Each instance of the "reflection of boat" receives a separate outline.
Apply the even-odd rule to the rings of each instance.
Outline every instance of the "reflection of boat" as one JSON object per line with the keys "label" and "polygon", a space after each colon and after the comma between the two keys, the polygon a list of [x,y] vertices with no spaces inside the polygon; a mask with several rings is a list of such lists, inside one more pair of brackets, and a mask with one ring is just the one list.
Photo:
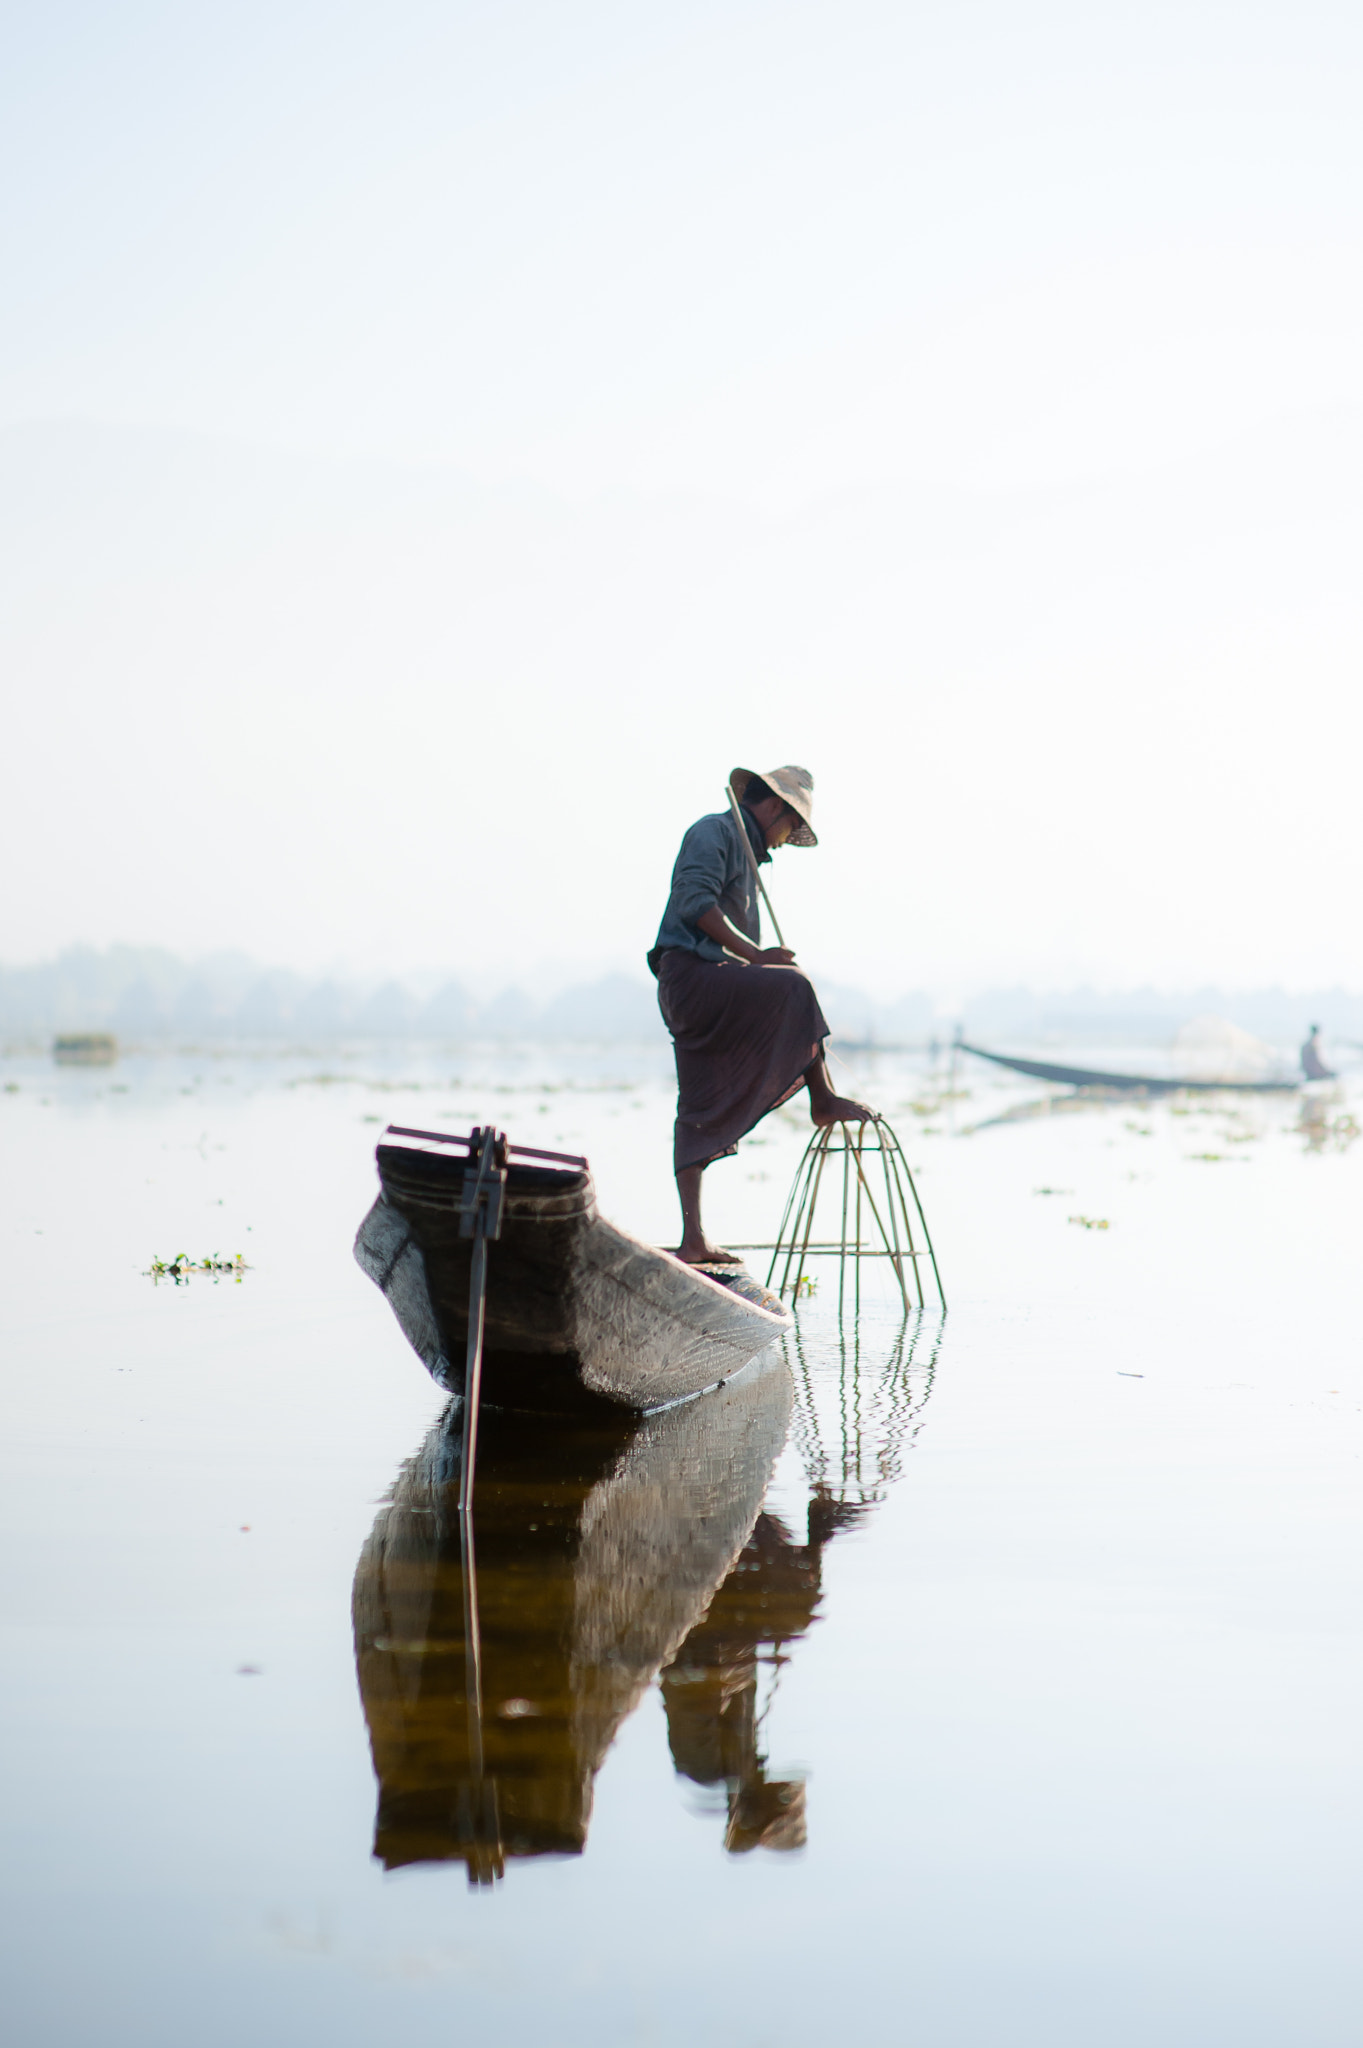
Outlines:
{"label": "reflection of boat", "polygon": [[[597,1397],[638,1413],[697,1392],[727,1379],[791,1326],[788,1310],[740,1264],[704,1273],[616,1228],[599,1215],[587,1161],[511,1146],[502,1236],[490,1247],[481,1398],[490,1405],[543,1409],[589,1404]],[[462,1392],[472,1240],[459,1234],[459,1213],[470,1140],[390,1127],[377,1148],[382,1193],[362,1224],[355,1243],[356,1260],[384,1291],[407,1338],[442,1387]]]}
{"label": "reflection of boat", "polygon": [[628,1425],[609,1414],[578,1423],[485,1411],[480,1434],[475,1501],[476,1577],[458,1527],[459,1413],[449,1409],[402,1472],[360,1556],[353,1595],[357,1671],[379,1788],[374,1854],[389,1868],[420,1861],[464,1860],[474,1881],[491,1881],[509,1857],[581,1852],[585,1845],[595,1776],[619,1727],[695,1625],[749,1537],[790,1419],[791,1381],[785,1363],[773,1354],[716,1392]]}
{"label": "reflection of boat", "polygon": [[1202,1092],[1292,1092],[1301,1086],[1299,1080],[1281,1079],[1228,1080],[1159,1077],[1124,1074],[1074,1067],[994,1053],[958,1040],[957,1049],[1038,1080],[1076,1087],[1095,1087],[1160,1094],[1186,1090]]}

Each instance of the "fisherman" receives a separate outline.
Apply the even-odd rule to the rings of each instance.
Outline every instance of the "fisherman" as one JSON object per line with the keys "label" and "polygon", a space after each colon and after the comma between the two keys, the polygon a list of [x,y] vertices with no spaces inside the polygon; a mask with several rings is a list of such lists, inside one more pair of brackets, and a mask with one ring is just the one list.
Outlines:
{"label": "fisherman", "polygon": [[705,1236],[701,1219],[701,1178],[706,1165],[737,1152],[737,1142],[771,1111],[807,1087],[815,1126],[867,1121],[875,1113],[866,1105],[834,1093],[823,1050],[829,1030],[812,985],[787,947],[761,947],[756,869],[782,844],[813,848],[812,776],[803,768],[787,765],[760,776],[738,767],[729,778],[747,842],[732,811],[707,815],[687,830],[673,871],[671,892],[649,963],[658,980],[660,1010],[674,1041],[679,1089],[673,1158],[684,1225],[677,1257],[696,1266],[733,1259]]}
{"label": "fisherman", "polygon": [[1335,1073],[1324,1062],[1319,1047],[1320,1025],[1311,1024],[1308,1037],[1300,1049],[1300,1064],[1307,1080],[1323,1080],[1336,1078]]}

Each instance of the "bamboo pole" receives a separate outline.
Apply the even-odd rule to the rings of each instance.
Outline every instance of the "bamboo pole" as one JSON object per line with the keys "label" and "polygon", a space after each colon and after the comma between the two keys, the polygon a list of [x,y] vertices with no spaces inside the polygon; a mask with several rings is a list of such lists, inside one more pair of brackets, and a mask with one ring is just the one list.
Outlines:
{"label": "bamboo pole", "polygon": [[921,1280],[915,1256],[912,1223],[891,1148],[882,1142],[882,1163],[887,1185],[887,1199],[897,1243],[901,1219],[905,1238],[904,1251],[912,1275],[920,1309],[925,1305]]}
{"label": "bamboo pole", "polygon": [[808,1251],[809,1241],[812,1234],[815,1213],[824,1165],[828,1155],[827,1128],[819,1133],[824,1142],[816,1146],[818,1164],[810,1197],[804,1242],[801,1247],[793,1290],[793,1298],[797,1295]]}
{"label": "bamboo pole", "polygon": [[[895,1191],[891,1186],[889,1155],[882,1136],[880,1150],[886,1185],[886,1201],[894,1238],[894,1263],[902,1294],[906,1291],[900,1249],[899,1219],[896,1208]],[[921,1288],[915,1265],[913,1271],[919,1294],[919,1306],[922,1307]],[[905,1233],[908,1243],[912,1246],[912,1237],[905,1212]],[[898,1201],[902,1208],[902,1193]]]}
{"label": "bamboo pole", "polygon": [[[855,1201],[855,1247],[854,1292],[855,1308],[859,1318],[861,1308],[860,1293],[862,1238],[862,1208],[861,1195],[864,1178],[861,1171],[860,1156],[860,1143],[864,1136],[864,1123],[857,1128],[857,1150],[853,1156],[857,1177]],[[851,1153],[853,1142],[851,1128],[844,1123],[843,1128],[845,1150]]]}
{"label": "bamboo pole", "polygon": [[730,782],[726,787],[726,793],[744,851],[746,855],[763,902],[766,907],[778,945],[785,950],[786,944],[770,898],[761,877],[759,865],[753,851],[737,797]]}
{"label": "bamboo pole", "polygon": [[891,1133],[898,1164],[902,1167],[918,1214],[929,1256],[932,1264],[940,1302],[945,1309],[945,1298],[930,1233],[911,1170],[897,1138]]}
{"label": "bamboo pole", "polygon": [[[850,1168],[845,1145],[842,1192],[841,1239],[838,1304],[840,1320],[844,1306],[847,1248],[847,1229]],[[860,1248],[859,1243],[857,1249],[859,1255]]]}
{"label": "bamboo pole", "polygon": [[[796,1172],[781,1220],[776,1241],[772,1246],[741,1246],[736,1249],[770,1249],[773,1255],[766,1278],[766,1285],[770,1287],[774,1278],[777,1259],[786,1243],[787,1227],[794,1211],[796,1229],[803,1210],[803,1202],[796,1208],[796,1198],[801,1189],[801,1176],[808,1178],[809,1161],[813,1140],[807,1146]],[[783,1276],[782,1285],[778,1292],[783,1292],[787,1271]]]}
{"label": "bamboo pole", "polygon": [[[775,1271],[776,1263],[782,1249],[786,1249],[786,1262],[777,1291],[783,1297],[790,1277],[790,1268],[795,1256],[801,1226],[805,1218],[805,1207],[816,1170],[820,1164],[821,1155],[818,1144],[820,1133],[816,1131],[806,1148],[787,1209],[788,1216],[798,1187],[799,1201],[795,1208],[788,1241],[786,1237],[786,1218],[783,1217],[781,1235],[774,1247],[766,1284],[770,1287]],[[801,1185],[801,1173],[805,1177]]]}

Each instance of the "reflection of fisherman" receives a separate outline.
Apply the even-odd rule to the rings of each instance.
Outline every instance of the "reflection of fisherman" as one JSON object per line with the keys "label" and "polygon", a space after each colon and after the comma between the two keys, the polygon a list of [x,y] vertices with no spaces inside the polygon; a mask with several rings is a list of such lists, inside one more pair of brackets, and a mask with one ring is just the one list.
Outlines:
{"label": "reflection of fisherman", "polygon": [[1312,1023],[1307,1040],[1301,1046],[1300,1060],[1303,1073],[1308,1080],[1323,1080],[1336,1078],[1334,1071],[1325,1064],[1319,1049],[1320,1025]]}
{"label": "reflection of fisherman", "polygon": [[807,1086],[815,1125],[863,1121],[873,1113],[865,1105],[834,1094],[822,1049],[829,1030],[810,982],[786,947],[761,948],[755,868],[783,843],[812,848],[812,778],[804,768],[786,766],[761,776],[735,768],[730,782],[741,809],[746,846],[731,813],[702,817],[685,835],[674,869],[670,896],[649,962],[659,981],[659,1005],[675,1045],[679,1090],[674,1159],[684,1230],[677,1256],[695,1265],[727,1256],[705,1237],[701,1219],[701,1176],[708,1163],[736,1152],[737,1142],[765,1115]]}
{"label": "reflection of fisherman", "polygon": [[727,1814],[724,1846],[734,1854],[760,1847],[785,1850],[803,1847],[806,1837],[804,1781],[768,1779],[761,1749],[756,1687],[760,1652],[770,1644],[779,1665],[782,1646],[802,1638],[814,1621],[820,1597],[822,1548],[847,1517],[847,1510],[822,1496],[809,1504],[808,1542],[798,1545],[778,1517],[763,1511],[728,1578],[715,1594],[702,1622],[693,1629],[659,1680],[668,1723],[669,1744],[677,1771],[701,1787],[725,1787]]}

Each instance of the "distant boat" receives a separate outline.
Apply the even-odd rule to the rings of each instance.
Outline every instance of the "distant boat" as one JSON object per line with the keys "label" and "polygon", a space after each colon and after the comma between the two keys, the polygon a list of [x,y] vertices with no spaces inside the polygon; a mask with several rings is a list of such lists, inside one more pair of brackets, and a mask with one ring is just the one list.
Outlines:
{"label": "distant boat", "polygon": [[1185,1090],[1201,1092],[1294,1092],[1303,1084],[1295,1079],[1223,1080],[1123,1074],[1063,1065],[994,1053],[958,1040],[957,1049],[1038,1080],[1073,1087],[1098,1087],[1155,1094],[1166,1094]]}
{"label": "distant boat", "polygon": [[[488,1246],[488,1284],[481,1396],[487,1405],[541,1411],[606,1404],[639,1414],[698,1393],[729,1378],[794,1324],[788,1309],[739,1262],[700,1270],[620,1230],[600,1216],[586,1159],[510,1145],[502,1236]],[[376,1148],[381,1193],[361,1225],[354,1247],[357,1261],[386,1295],[402,1330],[439,1385],[463,1393],[472,1241],[459,1235],[459,1207],[471,1144],[467,1137],[390,1126]]]}
{"label": "distant boat", "polygon": [[62,1034],[53,1041],[53,1058],[59,1064],[107,1065],[116,1062],[118,1055],[117,1039],[112,1035],[104,1033]]}

